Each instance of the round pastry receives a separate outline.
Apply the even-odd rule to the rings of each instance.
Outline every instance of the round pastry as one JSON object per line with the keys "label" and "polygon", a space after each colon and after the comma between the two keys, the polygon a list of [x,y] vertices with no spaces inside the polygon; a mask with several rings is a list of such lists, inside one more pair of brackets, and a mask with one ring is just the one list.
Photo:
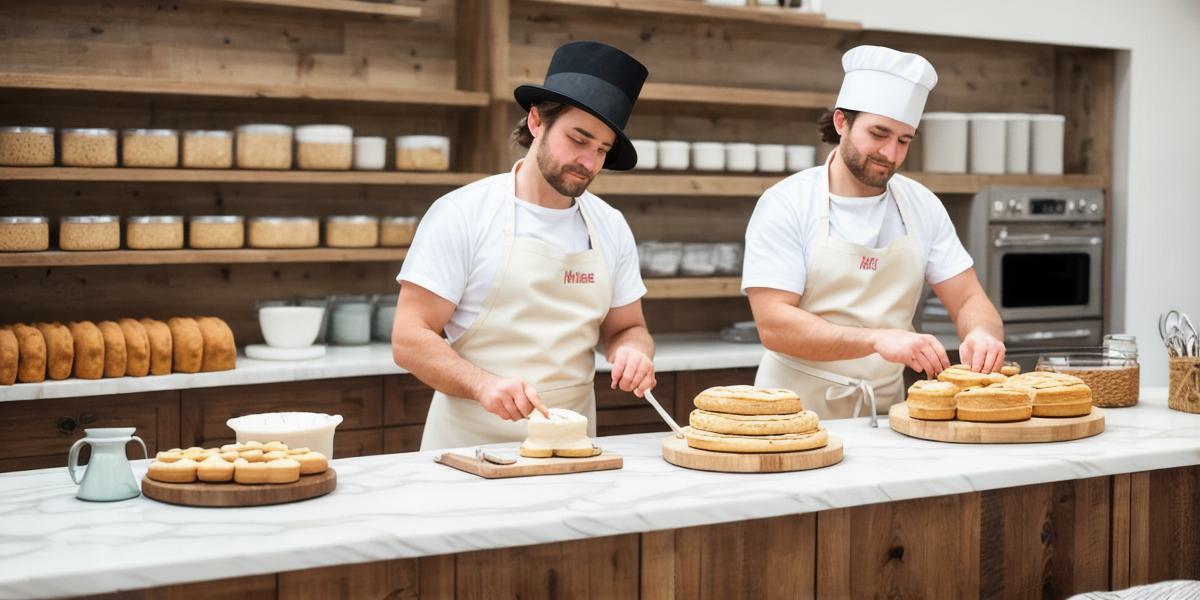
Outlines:
{"label": "round pastry", "polygon": [[145,327],[138,321],[128,318],[123,318],[117,322],[124,338],[126,357],[126,374],[130,376],[139,377],[147,375],[150,370],[150,342]]}
{"label": "round pastry", "polygon": [[242,450],[262,449],[264,445],[260,442],[251,440],[244,443]]}
{"label": "round pastry", "polygon": [[959,420],[967,421],[988,422],[1021,421],[1029,419],[1032,415],[1032,401],[1026,393],[1004,387],[1001,383],[988,386],[964,389],[956,395],[956,415]]}
{"label": "round pastry", "polygon": [[282,458],[267,462],[268,482],[275,484],[293,483],[299,480],[301,474],[299,462],[295,460],[286,458]]}
{"label": "round pastry", "polygon": [[912,418],[927,420],[951,420],[955,418],[957,405],[955,397],[960,390],[955,384],[943,381],[933,380],[918,380],[909,388],[906,403],[909,414]]}
{"label": "round pastry", "polygon": [[46,364],[47,378],[54,380],[68,379],[71,375],[75,351],[72,331],[58,321],[53,323],[38,323],[34,326],[42,333],[46,348]]}
{"label": "round pastry", "polygon": [[19,364],[19,347],[16,336],[8,325],[0,327],[0,385],[11,385],[15,383]]}
{"label": "round pastry", "polygon": [[164,462],[156,460],[149,465],[147,474],[152,480],[169,483],[192,483],[196,481],[198,464],[190,459],[184,458],[174,462]]}
{"label": "round pastry", "polygon": [[1019,363],[1013,362],[1005,362],[999,372],[1007,377],[1011,377],[1021,373],[1021,367]]}
{"label": "round pastry", "polygon": [[762,388],[746,385],[713,387],[705,390],[694,398],[694,407],[711,412],[742,415],[783,415],[799,413],[803,410],[801,399],[792,391],[781,389]]}
{"label": "round pastry", "polygon": [[267,463],[263,462],[249,462],[244,459],[240,458],[235,462],[234,480],[240,484],[260,484],[267,483],[269,478]]}
{"label": "round pastry", "polygon": [[741,415],[711,412],[696,408],[689,416],[690,426],[694,429],[708,432],[735,435],[777,435],[810,432],[818,428],[819,419],[815,412],[807,411],[784,415]]}
{"label": "round pastry", "polygon": [[287,452],[288,448],[287,445],[283,444],[282,442],[276,441],[271,441],[262,445],[261,448],[264,452],[281,451]]}
{"label": "round pastry", "polygon": [[1092,406],[1092,395],[1090,387],[1077,377],[1061,373],[1036,371],[1015,376],[1004,383],[1005,387],[1026,393],[1032,401],[1032,415],[1036,417],[1068,417],[1085,416],[1090,414]]}
{"label": "round pastry", "polygon": [[202,355],[201,371],[205,372],[231,370],[235,368],[237,351],[233,332],[224,320],[214,317],[200,317],[195,320],[200,331],[203,346]]}
{"label": "round pastry", "polygon": [[144,318],[140,322],[146,331],[149,343],[150,352],[149,375],[163,375],[172,373],[173,347],[171,332],[167,324],[153,319]]}
{"label": "round pastry", "polygon": [[972,387],[981,387],[1002,382],[1007,378],[999,373],[975,373],[968,365],[956,364],[938,374],[938,381],[953,383],[961,389]]}
{"label": "round pastry", "polygon": [[202,450],[188,449],[183,451],[182,456],[197,462],[201,462],[207,459],[212,454]]}
{"label": "round pastry", "polygon": [[104,355],[104,338],[98,327],[90,321],[82,321],[69,323],[70,333],[74,340],[74,376],[81,379],[99,379],[103,377],[105,364]]}
{"label": "round pastry", "polygon": [[239,457],[249,462],[264,462],[264,453],[259,449],[255,449],[251,450],[247,450],[239,453]]}
{"label": "round pastry", "polygon": [[826,429],[819,428],[809,432],[777,435],[748,436],[723,434],[701,431],[686,426],[683,430],[687,444],[693,448],[719,452],[744,453],[762,453],[793,452],[821,448],[828,444]]}
{"label": "round pastry", "polygon": [[101,332],[104,344],[104,368],[103,373],[104,377],[122,377],[126,375],[127,363],[127,355],[123,331],[117,323],[112,321],[100,321],[97,326]]}
{"label": "round pastry", "polygon": [[227,444],[220,447],[220,452],[240,452],[247,449],[241,444],[234,443],[232,444]]}
{"label": "round pastry", "polygon": [[309,453],[310,449],[306,447],[297,448],[289,449],[285,452],[289,455],[300,455]]}
{"label": "round pastry", "polygon": [[156,454],[155,460],[167,463],[175,462],[182,459],[183,457],[182,453],[178,451],[161,451]]}
{"label": "round pastry", "polygon": [[290,455],[289,458],[299,463],[300,473],[303,475],[308,475],[321,473],[328,469],[328,460],[321,452],[307,452],[306,454]]}
{"label": "round pastry", "polygon": [[203,361],[203,338],[198,325],[194,319],[183,317],[171,317],[167,323],[172,337],[172,368],[173,372],[195,373],[200,371]]}
{"label": "round pastry", "polygon": [[263,460],[269,462],[275,460],[282,459],[287,457],[286,451],[280,450],[274,450],[267,452],[262,452]]}
{"label": "round pastry", "polygon": [[214,453],[198,465],[197,470],[197,476],[200,481],[216,483],[233,481],[235,469],[234,464],[223,459]]}
{"label": "round pastry", "polygon": [[219,456],[223,459],[229,462],[233,462],[240,457],[239,453],[236,451],[229,450],[231,451],[224,451],[219,453]]}
{"label": "round pastry", "polygon": [[46,346],[42,332],[38,329],[25,324],[18,323],[11,326],[18,343],[19,362],[18,362],[17,381],[23,383],[35,383],[44,381],[46,376]]}

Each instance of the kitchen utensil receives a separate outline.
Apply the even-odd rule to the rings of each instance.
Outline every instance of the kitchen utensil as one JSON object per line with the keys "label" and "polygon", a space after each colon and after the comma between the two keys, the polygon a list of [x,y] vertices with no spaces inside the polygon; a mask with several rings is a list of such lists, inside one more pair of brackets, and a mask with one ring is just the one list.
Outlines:
{"label": "kitchen utensil", "polygon": [[[82,500],[103,502],[124,500],[139,496],[139,489],[124,447],[131,441],[137,441],[143,448],[144,454],[148,459],[148,452],[144,440],[134,435],[135,427],[119,428],[85,428],[85,437],[78,440],[70,447],[68,459],[68,470],[72,480],[79,486],[76,496]],[[91,457],[81,480],[75,476],[79,453],[84,444],[91,445]]]}
{"label": "kitchen utensil", "polygon": [[1105,430],[1104,410],[1094,407],[1089,415],[1078,417],[1034,417],[1025,421],[986,423],[955,420],[943,421],[931,421],[910,418],[906,403],[901,402],[892,406],[889,411],[889,425],[895,431],[911,437],[934,441],[959,443],[1030,443],[1053,442],[1080,439],[1099,434]]}
{"label": "kitchen utensil", "polygon": [[477,447],[475,450],[475,456],[477,460],[486,461],[498,465],[510,465],[516,463],[517,459],[515,457],[503,456],[487,452],[481,447]]}
{"label": "kitchen utensil", "polygon": [[741,453],[717,452],[693,448],[687,445],[686,440],[673,436],[662,439],[663,458],[671,464],[692,469],[710,471],[747,473],[800,471],[826,467],[840,462],[843,457],[843,445],[840,438],[829,436],[827,445],[822,448],[793,452],[746,454]]}
{"label": "kitchen utensil", "polygon": [[[434,456],[434,462],[488,479],[560,474],[619,469],[623,468],[623,460],[621,456],[605,452],[592,457],[582,458],[532,458],[518,457],[510,464],[499,464],[489,459],[451,452],[445,452]],[[504,459],[493,451],[484,451],[485,456]]]}
{"label": "kitchen utensil", "polygon": [[1160,335],[1168,351],[1169,356],[1173,358],[1180,357],[1193,357],[1200,356],[1200,338],[1190,318],[1184,313],[1174,310],[1170,310],[1160,316],[1158,326]]}
{"label": "kitchen utensil", "polygon": [[264,338],[269,345],[276,348],[304,348],[310,346],[318,336],[325,309],[320,307],[292,306],[267,306],[259,309],[259,324]]}
{"label": "kitchen utensil", "polygon": [[332,467],[321,473],[310,475],[302,475],[299,481],[286,484],[273,484],[251,485],[232,483],[212,483],[200,482],[184,484],[159,482],[147,477],[142,479],[142,493],[148,498],[171,504],[202,507],[230,507],[257,506],[287,503],[317,497],[333,491],[337,485],[337,475]]}
{"label": "kitchen utensil", "polygon": [[643,397],[653,406],[660,416],[674,432],[676,438],[682,439],[684,436],[682,430],[670,415],[661,405],[656,399],[650,390],[646,390]]}

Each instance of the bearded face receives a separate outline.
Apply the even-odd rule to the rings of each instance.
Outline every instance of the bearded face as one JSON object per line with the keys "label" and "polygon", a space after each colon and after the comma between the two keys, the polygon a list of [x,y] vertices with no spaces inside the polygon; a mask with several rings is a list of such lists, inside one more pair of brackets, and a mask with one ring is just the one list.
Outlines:
{"label": "bearded face", "polygon": [[573,164],[565,164],[557,160],[551,148],[552,144],[540,144],[536,156],[537,164],[542,175],[546,182],[561,195],[571,198],[579,197],[585,191],[595,177],[596,173],[590,173],[580,166]]}

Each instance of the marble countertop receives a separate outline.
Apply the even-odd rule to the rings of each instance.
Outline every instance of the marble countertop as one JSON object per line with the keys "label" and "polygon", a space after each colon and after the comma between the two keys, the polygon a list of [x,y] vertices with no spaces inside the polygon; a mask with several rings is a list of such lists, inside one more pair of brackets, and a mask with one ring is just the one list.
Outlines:
{"label": "marble countertop", "polygon": [[[382,342],[358,347],[329,347],[327,355],[319,359],[299,361],[272,361],[251,359],[239,354],[236,369],[229,371],[189,374],[183,373],[135,378],[129,377],[94,380],[71,379],[41,383],[0,386],[0,402],[116,394],[297,381],[319,379],[407,373],[393,362],[390,345]],[[744,367],[756,367],[764,351],[761,345],[724,342],[715,333],[667,334],[655,337],[657,347],[655,360],[656,370],[661,372]],[[611,367],[603,355],[596,354],[597,372],[609,372]]]}
{"label": "marble countertop", "polygon": [[[827,429],[845,442],[845,459],[838,465],[815,471],[772,474],[731,474],[690,471],[662,461],[659,433],[600,438],[601,446],[626,458],[622,470],[488,481],[434,463],[430,452],[335,460],[340,485],[332,494],[300,503],[270,507],[218,509],[176,507],[141,498],[106,504],[77,501],[65,468],[0,474],[0,599],[88,594],[335,565],[525,545],[778,516],[875,503],[1200,464],[1200,416],[1166,409],[1165,388],[1145,389],[1138,407],[1106,410],[1107,430],[1099,436],[1070,442],[1015,445],[959,445],[910,439],[885,427],[870,429],[865,418],[827,421]],[[137,460],[134,471],[140,478],[147,462]]]}

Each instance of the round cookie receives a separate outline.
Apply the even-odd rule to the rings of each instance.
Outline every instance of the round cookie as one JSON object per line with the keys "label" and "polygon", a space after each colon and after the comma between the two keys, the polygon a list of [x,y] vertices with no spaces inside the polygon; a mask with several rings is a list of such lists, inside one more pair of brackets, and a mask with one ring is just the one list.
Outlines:
{"label": "round cookie", "polygon": [[99,379],[103,377],[105,364],[104,355],[105,348],[103,335],[95,324],[89,321],[81,321],[68,324],[74,341],[75,354],[74,359],[74,369],[75,377],[82,379]]}
{"label": "round cookie", "polygon": [[169,328],[166,323],[152,319],[145,318],[140,321],[147,334],[150,350],[149,375],[163,375],[172,373],[173,349],[172,336]]}
{"label": "round cookie", "polygon": [[46,348],[46,363],[47,377],[52,380],[62,380],[70,377],[74,360],[75,350],[72,331],[61,323],[55,322],[51,323],[38,323],[34,325],[42,333]]}
{"label": "round cookie", "polygon": [[712,412],[696,409],[688,416],[691,428],[701,431],[733,435],[778,435],[810,432],[818,428],[819,419],[815,412],[806,411],[785,415],[738,415]]}
{"label": "round cookie", "polygon": [[200,317],[195,320],[200,330],[203,345],[201,371],[205,372],[231,370],[236,367],[236,361],[237,351],[233,332],[223,320],[215,317]]}
{"label": "round cookie", "polygon": [[127,356],[124,333],[119,325],[112,321],[102,321],[96,325],[101,332],[104,343],[104,377],[122,377],[126,375],[127,365]]}
{"label": "round cookie", "polygon": [[46,376],[46,348],[43,334],[39,329],[22,323],[12,325],[12,330],[18,342],[19,360],[18,364],[17,381],[21,383],[36,383],[44,381]]}
{"label": "round cookie", "polygon": [[1052,372],[1036,371],[1015,376],[1004,383],[1005,387],[1023,392],[1030,396],[1033,406],[1032,415],[1036,417],[1067,417],[1084,416],[1090,414],[1092,406],[1092,395],[1090,387],[1082,380],[1074,376]]}
{"label": "round cookie", "polygon": [[952,383],[935,380],[918,380],[909,388],[906,403],[910,416],[917,419],[928,420],[951,420],[955,418],[957,405],[955,397],[960,390],[957,386]]}
{"label": "round cookie", "polygon": [[828,444],[826,429],[820,428],[806,433],[756,436],[731,435],[700,431],[687,426],[683,430],[687,444],[693,448],[721,452],[744,453],[768,453],[801,451],[823,447]]}
{"label": "round cookie", "polygon": [[264,462],[264,453],[259,449],[253,449],[240,452],[239,455],[240,458],[249,462]]}
{"label": "round cookie", "polygon": [[298,481],[301,475],[299,462],[295,460],[286,458],[280,458],[266,463],[268,482],[274,484],[281,484],[292,483]]}
{"label": "round cookie", "polygon": [[781,389],[762,388],[746,385],[714,387],[704,390],[694,398],[694,406],[699,409],[714,412],[743,415],[782,415],[798,413],[803,410],[800,398],[792,391]]}
{"label": "round cookie", "polygon": [[327,470],[328,466],[328,459],[320,452],[311,451],[304,454],[290,455],[289,458],[299,463],[300,467],[300,473],[303,475],[308,475],[321,473]]}
{"label": "round cookie", "polygon": [[128,318],[122,318],[117,323],[124,337],[126,356],[126,372],[127,376],[141,377],[150,373],[150,343],[146,328],[138,321]]}
{"label": "round cookie", "polygon": [[1007,378],[999,373],[975,373],[968,365],[956,364],[942,371],[938,376],[939,381],[952,383],[962,389],[973,387],[982,387],[997,383],[1002,383]]}
{"label": "round cookie", "polygon": [[166,322],[170,330],[172,341],[172,370],[176,372],[193,373],[199,372],[203,363],[203,337],[199,327],[194,319],[185,317],[173,317]]}
{"label": "round cookie", "polygon": [[15,383],[19,364],[19,347],[16,336],[8,325],[0,327],[0,385],[11,385]]}
{"label": "round cookie", "polygon": [[177,461],[168,463],[156,460],[149,465],[147,474],[150,479],[167,483],[192,483],[196,481],[198,464],[186,457]]}
{"label": "round cookie", "polygon": [[1008,377],[1016,376],[1021,373],[1021,367],[1019,363],[1013,362],[1005,362],[999,372]]}
{"label": "round cookie", "polygon": [[199,464],[197,470],[197,476],[200,481],[217,483],[234,481],[235,466],[232,462],[228,462],[219,456],[214,454]]}
{"label": "round cookie", "polygon": [[956,395],[956,415],[959,420],[981,422],[1027,421],[1032,415],[1032,401],[1026,393],[1004,387],[1002,384],[994,384],[986,387],[978,387],[965,389]]}
{"label": "round cookie", "polygon": [[259,484],[268,483],[269,476],[267,463],[263,462],[249,462],[244,459],[239,458],[234,464],[235,468],[234,475],[235,482],[242,484]]}

